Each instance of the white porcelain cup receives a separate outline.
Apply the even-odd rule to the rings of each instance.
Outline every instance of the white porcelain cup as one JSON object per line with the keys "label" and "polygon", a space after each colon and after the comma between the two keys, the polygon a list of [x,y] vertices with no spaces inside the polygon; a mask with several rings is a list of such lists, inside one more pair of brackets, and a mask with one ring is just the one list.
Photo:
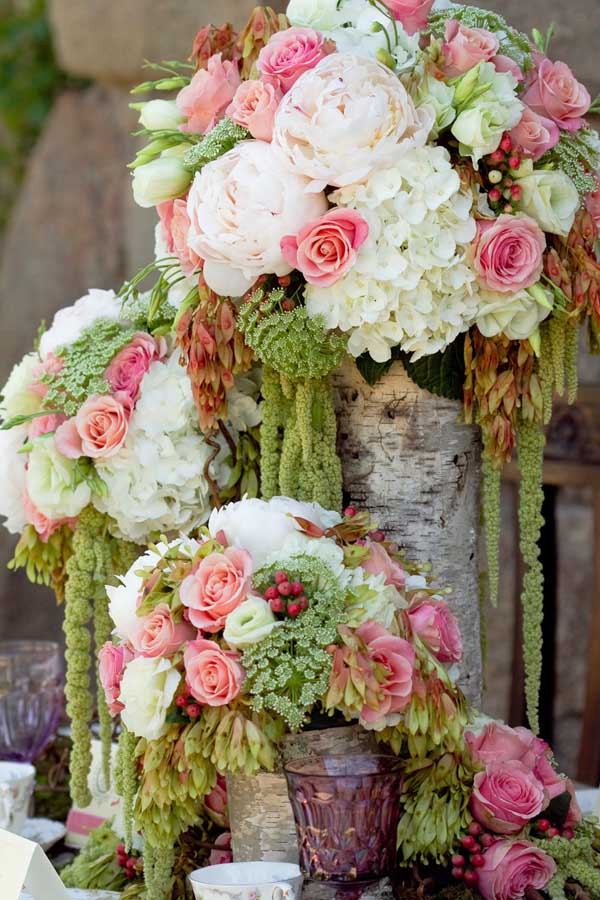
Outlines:
{"label": "white porcelain cup", "polygon": [[33,792],[35,779],[35,768],[30,764],[8,761],[4,762],[0,761],[0,828],[18,834],[22,831],[28,816],[29,803]]}
{"label": "white porcelain cup", "polygon": [[195,871],[189,877],[196,900],[300,900],[302,891],[303,878],[299,866],[291,863],[273,861],[265,862],[229,863],[204,868]]}

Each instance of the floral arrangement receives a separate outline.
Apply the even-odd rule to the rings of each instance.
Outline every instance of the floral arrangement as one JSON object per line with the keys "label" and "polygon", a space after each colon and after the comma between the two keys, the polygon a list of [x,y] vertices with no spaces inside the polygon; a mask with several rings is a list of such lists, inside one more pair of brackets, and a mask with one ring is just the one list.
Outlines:
{"label": "floral arrangement", "polygon": [[[497,597],[501,468],[517,449],[523,480],[520,521],[526,573],[523,594],[528,710],[534,727],[541,663],[542,572],[537,547],[541,522],[543,425],[550,420],[555,389],[575,399],[579,326],[587,323],[592,347],[598,348],[600,269],[598,260],[600,140],[585,117],[600,109],[567,66],[549,56],[553,29],[527,37],[490,10],[426,0],[290,0],[286,17],[258,7],[243,32],[207,26],[197,34],[190,63],[155,65],[159,77],[138,89],[177,92],[174,98],[139,103],[141,131],[149,140],[132,165],[134,199],[158,210],[156,262],[155,302],[167,295],[180,310],[178,339],[186,343],[197,321],[215,323],[221,303],[232,309],[240,359],[242,346],[264,365],[261,488],[265,498],[285,494],[339,508],[342,494],[329,376],[348,355],[372,384],[399,358],[418,385],[464,402],[465,420],[482,426],[485,455],[483,500],[488,539],[490,595]],[[211,417],[227,402],[227,384],[211,361],[212,379],[196,376],[192,357],[189,366],[199,405]]]}
{"label": "floral arrangement", "polygon": [[[111,635],[104,586],[114,573],[125,571],[154,534],[189,532],[208,519],[210,508],[231,479],[231,444],[235,451],[240,432],[258,424],[260,414],[249,388],[232,386],[230,427],[208,443],[202,433],[190,382],[168,329],[158,327],[152,334],[147,323],[147,302],[126,305],[111,291],[92,290],[71,306],[58,311],[50,328],[42,332],[36,348],[15,367],[2,391],[0,453],[4,477],[0,508],[9,531],[20,535],[12,566],[24,567],[32,580],[53,585],[59,599],[65,598],[65,629],[67,644],[67,704],[76,745],[71,763],[71,788],[77,803],[88,798],[86,778],[90,760],[90,723],[94,705],[90,690],[91,640],[87,625],[93,620],[96,641],[101,644]],[[109,745],[112,731],[108,710],[101,703],[99,712],[104,741]]]}
{"label": "floral arrangement", "polygon": [[565,881],[577,881],[592,898],[600,891],[600,859],[591,845],[596,836],[594,823],[582,821],[570,782],[556,772],[548,745],[525,729],[511,729],[476,715],[455,683],[462,652],[460,630],[448,604],[427,574],[409,562],[364,513],[348,509],[344,517],[315,505],[280,497],[267,501],[249,499],[215,510],[199,540],[181,538],[151,546],[115,587],[108,586],[114,639],[100,650],[100,674],[110,711],[122,717],[117,779],[123,798],[127,845],[136,829],[143,833],[146,887],[150,900],[169,897],[176,842],[197,822],[199,807],[223,774],[275,769],[283,734],[298,731],[321,711],[358,723],[406,761],[404,810],[399,829],[399,861],[408,879],[413,866],[439,867],[438,887],[458,882],[489,900],[522,900],[526,888],[548,889],[552,898],[561,896]]}

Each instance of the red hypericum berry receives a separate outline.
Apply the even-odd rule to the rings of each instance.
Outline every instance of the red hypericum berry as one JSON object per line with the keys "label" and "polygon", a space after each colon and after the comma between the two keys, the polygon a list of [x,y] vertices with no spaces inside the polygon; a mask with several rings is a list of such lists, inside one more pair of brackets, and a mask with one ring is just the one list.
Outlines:
{"label": "red hypericum berry", "polygon": [[474,821],[469,824],[468,831],[471,836],[478,837],[483,833],[483,829],[481,825],[477,822]]}
{"label": "red hypericum berry", "polygon": [[550,839],[557,838],[560,834],[559,829],[554,827],[552,827],[546,832],[546,836]]}
{"label": "red hypericum berry", "polygon": [[270,586],[265,593],[265,599],[269,601],[275,599],[279,596],[278,588],[275,586]]}
{"label": "red hypericum berry", "polygon": [[515,184],[511,188],[511,195],[514,200],[519,201],[522,196],[522,189],[521,185]]}
{"label": "red hypericum berry", "polygon": [[186,708],[186,712],[189,717],[193,719],[199,717],[201,713],[201,707],[197,704],[189,704]]}
{"label": "red hypericum berry", "polygon": [[465,872],[464,868],[460,867],[452,867],[452,878],[458,881],[463,880]]}
{"label": "red hypericum berry", "polygon": [[498,149],[491,154],[489,158],[492,164],[498,164],[505,161],[505,154],[502,149]]}
{"label": "red hypericum berry", "polygon": [[509,157],[508,162],[511,169],[516,170],[520,167],[521,163],[520,156],[514,155]]}
{"label": "red hypericum berry", "polygon": [[379,543],[385,542],[385,535],[383,531],[377,529],[369,533],[369,537],[370,537],[372,541]]}
{"label": "red hypericum berry", "polygon": [[512,150],[513,146],[512,140],[508,134],[505,134],[502,139],[500,143],[500,147],[504,152],[508,153]]}
{"label": "red hypericum berry", "polygon": [[297,601],[302,611],[304,611],[309,608],[309,603],[308,599],[305,595],[301,595],[298,599]]}
{"label": "red hypericum berry", "polygon": [[348,518],[352,518],[356,516],[357,512],[356,508],[353,506],[348,506],[344,511],[344,516]]}
{"label": "red hypericum berry", "polygon": [[124,844],[122,843],[121,843],[117,845],[116,851],[118,855],[122,855],[126,854],[126,849]]}
{"label": "red hypericum berry", "polygon": [[475,870],[471,869],[467,869],[464,874],[464,880],[468,887],[475,887],[478,882],[478,874]]}
{"label": "red hypericum berry", "polygon": [[562,837],[568,840],[573,840],[574,836],[574,832],[573,829],[569,828],[564,828],[562,832]]}
{"label": "red hypericum berry", "polygon": [[288,274],[284,276],[280,276],[278,279],[279,284],[283,287],[288,287],[291,282],[291,278]]}
{"label": "red hypericum berry", "polygon": [[477,850],[479,846],[478,843],[472,835],[467,835],[461,839],[461,843],[462,847],[471,852],[473,852]]}
{"label": "red hypericum berry", "polygon": [[291,594],[294,596],[300,596],[304,591],[304,586],[299,582],[290,582]]}
{"label": "red hypericum berry", "polygon": [[289,581],[283,581],[278,584],[278,591],[281,596],[286,597],[291,594],[291,585]]}
{"label": "red hypericum berry", "polygon": [[277,584],[279,584],[283,582],[288,581],[288,577],[287,573],[281,570],[280,570],[275,573],[274,579]]}
{"label": "red hypericum berry", "polygon": [[482,867],[485,863],[485,859],[482,853],[476,853],[471,855],[471,864],[474,868],[478,868]]}
{"label": "red hypericum berry", "polygon": [[302,610],[301,605],[297,602],[290,602],[287,607],[287,612],[290,617],[295,618],[299,615]]}
{"label": "red hypericum berry", "polygon": [[289,298],[287,298],[282,301],[282,309],[286,312],[290,312],[295,309],[295,305],[294,301]]}
{"label": "red hypericum berry", "polygon": [[504,207],[503,209],[504,213],[509,214],[513,213],[513,206],[509,203],[507,203]]}
{"label": "red hypericum berry", "polygon": [[494,188],[489,191],[488,195],[491,202],[496,203],[501,199],[501,192],[498,188]]}
{"label": "red hypericum berry", "polygon": [[278,596],[270,601],[270,607],[273,613],[278,614],[282,613],[284,610],[284,601]]}
{"label": "red hypericum berry", "polygon": [[480,841],[481,845],[485,848],[488,848],[494,844],[496,839],[494,836],[488,833],[481,834]]}
{"label": "red hypericum berry", "polygon": [[187,705],[188,701],[186,696],[182,695],[181,695],[176,698],[176,706],[180,708],[184,707]]}
{"label": "red hypericum berry", "polygon": [[542,832],[547,832],[551,828],[551,824],[549,820],[542,818],[535,823],[538,830]]}
{"label": "red hypericum berry", "polygon": [[453,868],[460,868],[465,866],[465,857],[460,854],[456,854],[451,858],[451,863]]}

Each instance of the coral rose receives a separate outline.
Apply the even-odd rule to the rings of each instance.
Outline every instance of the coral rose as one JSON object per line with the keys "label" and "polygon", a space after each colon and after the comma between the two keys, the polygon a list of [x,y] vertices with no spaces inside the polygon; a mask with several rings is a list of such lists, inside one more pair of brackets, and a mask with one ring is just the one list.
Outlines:
{"label": "coral rose", "polygon": [[201,704],[215,707],[227,705],[239,694],[245,679],[245,673],[239,661],[238,653],[222,650],[217,643],[205,639],[189,642],[184,653],[184,661],[187,689],[190,695]]}
{"label": "coral rose", "polygon": [[67,415],[50,413],[48,415],[38,416],[30,421],[28,429],[28,437],[31,441],[36,438],[56,431],[57,428],[67,420]]}
{"label": "coral rose", "polygon": [[435,0],[383,0],[384,4],[402,25],[407,34],[412,35],[426,26],[430,12]]}
{"label": "coral rose", "polygon": [[308,223],[294,236],[284,237],[281,242],[282,254],[293,268],[299,269],[308,283],[325,287],[335,284],[356,262],[357,251],[367,238],[369,229],[367,223],[359,213],[351,209],[336,208],[332,210],[317,220]]}
{"label": "coral rose", "polygon": [[459,662],[462,657],[462,641],[458,622],[446,603],[432,598],[425,601],[407,612],[413,630],[427,646],[435,657],[441,662]]}
{"label": "coral rose", "polygon": [[222,53],[217,53],[208,60],[207,69],[201,69],[194,74],[189,85],[180,91],[176,99],[177,108],[186,116],[187,122],[179,126],[182,132],[206,134],[214,127],[224,114],[226,109],[232,100],[241,81],[237,62],[222,59]]}
{"label": "coral rose", "polygon": [[443,70],[448,77],[456,77],[464,74],[481,62],[493,60],[499,48],[499,42],[496,36],[487,30],[480,28],[469,28],[462,25],[456,20],[448,20],[445,27],[445,41],[442,47],[443,61]]}
{"label": "coral rose", "polygon": [[556,865],[553,859],[541,850],[524,840],[514,842],[503,840],[495,842],[484,854],[484,865],[478,869],[478,890],[486,900],[523,900],[528,889],[543,890],[556,872]]}
{"label": "coral rose", "polygon": [[356,633],[366,644],[373,660],[386,668],[389,674],[381,687],[384,695],[384,702],[376,711],[365,705],[361,713],[361,721],[372,723],[387,715],[401,712],[409,703],[412,695],[415,652],[407,641],[390,633],[381,625],[373,621],[368,621],[359,627]]}
{"label": "coral rose", "polygon": [[486,726],[478,736],[471,732],[466,732],[466,738],[473,760],[485,764],[499,762],[520,761],[533,771],[539,757],[549,752],[549,745],[524,727],[513,728],[498,722],[492,722]]}
{"label": "coral rose", "polygon": [[470,802],[470,811],[478,822],[491,831],[501,834],[516,834],[543,810],[547,804],[547,797],[542,785],[528,766],[518,761],[513,760],[509,762],[496,762],[487,764],[486,771],[475,774],[473,791]]}
{"label": "coral rose", "polygon": [[115,393],[122,392],[128,395],[133,404],[137,400],[142,380],[150,368],[151,363],[163,357],[167,352],[166,342],[162,337],[157,340],[146,332],[138,332],[133,337],[130,343],[117,354],[105,371],[104,376]]}
{"label": "coral rose", "polygon": [[107,642],[100,650],[98,655],[99,667],[99,678],[104,691],[107,705],[112,716],[116,716],[124,709],[124,705],[119,702],[121,681],[126,666],[135,656],[127,646],[116,646],[111,642]]}
{"label": "coral rose", "polygon": [[264,80],[251,80],[242,82],[226,112],[230,119],[237,124],[247,129],[255,139],[268,142],[272,141],[275,114],[283,96],[280,88]]}
{"label": "coral rose", "polygon": [[257,66],[262,75],[285,94],[304,72],[315,67],[328,53],[324,35],[310,28],[292,27],[275,33],[259,54]]}
{"label": "coral rose", "polygon": [[597,175],[596,180],[597,188],[594,192],[587,195],[585,201],[586,208],[592,217],[596,230],[600,232],[600,181]]}
{"label": "coral rose", "polygon": [[253,566],[251,555],[245,550],[230,547],[219,553],[215,552],[202,559],[193,572],[183,580],[180,589],[180,598],[189,611],[189,620],[197,628],[210,633],[216,633],[224,628],[228,615],[246,599],[250,591]]}
{"label": "coral rose", "polygon": [[384,547],[380,543],[374,542],[368,544],[369,552],[369,556],[361,562],[362,569],[372,575],[377,576],[381,574],[385,575],[385,585],[392,585],[401,591],[404,587],[406,582],[406,574],[402,566],[391,558]]}
{"label": "coral rose", "polygon": [[51,519],[40,511],[31,500],[26,488],[23,488],[23,509],[27,522],[34,528],[39,539],[42,543],[47,543],[51,536],[57,532],[64,525],[68,525],[72,528],[76,528],[77,518],[69,518]]}
{"label": "coral rose", "polygon": [[214,845],[216,849],[212,849],[209,856],[209,864],[210,866],[227,864],[233,862],[233,854],[231,850],[231,833],[227,832],[220,835],[216,840]]}
{"label": "coral rose", "polygon": [[165,657],[170,656],[178,651],[186,641],[192,640],[196,635],[195,629],[185,622],[174,624],[169,606],[164,603],[158,605],[149,615],[139,618],[139,629],[132,637],[132,643],[135,651],[141,656],[149,658]]}
{"label": "coral rose", "polygon": [[221,775],[217,775],[217,783],[210,793],[204,799],[204,805],[212,821],[220,827],[224,828],[228,826],[227,799],[227,792],[226,779]]}
{"label": "coral rose", "polygon": [[493,291],[515,293],[533,285],[539,280],[543,267],[543,255],[546,248],[546,239],[539,225],[527,215],[503,215],[494,220],[480,220],[477,225],[477,235],[472,246],[473,266],[483,286]]}
{"label": "coral rose", "polygon": [[578,131],[584,123],[583,118],[590,108],[591,98],[586,88],[576,79],[568,65],[562,62],[551,62],[547,57],[541,57],[531,82],[522,97],[523,102],[536,112],[553,120],[563,130]]}
{"label": "coral rose", "polygon": [[122,446],[127,436],[128,422],[133,406],[131,399],[127,393],[119,392],[114,395],[92,396],[82,406],[76,415],[59,426],[55,434],[55,446],[61,454],[68,458],[74,459],[83,456],[94,458],[107,458],[116,454]]}
{"label": "coral rose", "polygon": [[515,150],[537,161],[548,151],[554,147],[559,141],[560,133],[558,126],[550,119],[540,115],[533,110],[525,107],[522,118],[517,126],[511,130],[510,135]]}

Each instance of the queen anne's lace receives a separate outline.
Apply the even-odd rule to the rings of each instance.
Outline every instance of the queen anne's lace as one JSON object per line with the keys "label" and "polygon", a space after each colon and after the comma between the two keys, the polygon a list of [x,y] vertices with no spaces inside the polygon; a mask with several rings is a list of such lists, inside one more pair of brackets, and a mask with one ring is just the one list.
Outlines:
{"label": "queen anne's lace", "polygon": [[359,251],[356,266],[332,288],[308,286],[306,290],[307,309],[311,316],[322,315],[328,327],[350,332],[349,350],[355,357],[366,351],[378,362],[389,360],[392,346],[399,345],[415,359],[442,350],[473,323],[478,307],[476,278],[466,259],[467,248],[476,233],[471,196],[462,191],[459,178],[444,148],[428,146],[411,150],[392,168],[374,173],[365,184],[353,185],[335,192],[331,198],[336,204],[357,209],[369,224],[369,236]]}

